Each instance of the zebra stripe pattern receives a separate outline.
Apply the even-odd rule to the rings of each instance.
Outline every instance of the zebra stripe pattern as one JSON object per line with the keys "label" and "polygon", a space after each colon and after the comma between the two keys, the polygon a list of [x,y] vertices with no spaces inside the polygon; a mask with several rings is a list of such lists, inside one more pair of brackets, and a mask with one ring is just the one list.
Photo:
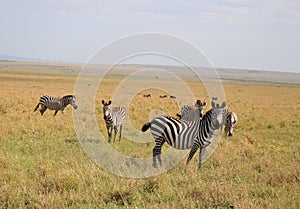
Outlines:
{"label": "zebra stripe pattern", "polygon": [[226,120],[225,127],[224,132],[225,130],[226,135],[231,136],[232,136],[233,132],[234,125],[236,124],[238,119],[236,113],[230,110],[231,109],[226,109]]}
{"label": "zebra stripe pattern", "polygon": [[61,110],[63,115],[64,113],[64,109],[70,104],[72,105],[74,109],[77,109],[78,107],[76,103],[76,97],[73,95],[67,95],[61,98],[52,97],[52,96],[45,95],[41,97],[39,102],[35,109],[33,110],[35,111],[41,106],[40,112],[42,116],[47,109],[54,110],[55,110],[54,116],[56,115],[59,110]]}
{"label": "zebra stripe pattern", "polygon": [[206,102],[203,102],[202,104],[201,100],[197,100],[194,107],[190,105],[184,105],[181,109],[181,115],[177,114],[178,117],[183,120],[190,121],[195,121],[201,119],[204,113],[204,107],[206,104]]}
{"label": "zebra stripe pattern", "polygon": [[110,143],[112,135],[112,130],[114,130],[114,141],[116,140],[116,136],[118,132],[119,131],[119,141],[121,140],[122,130],[123,124],[125,120],[125,112],[124,108],[120,107],[113,107],[111,110],[110,106],[112,102],[111,101],[105,102],[103,99],[102,101],[103,107],[103,111],[104,119],[105,121],[108,134],[108,140]]}
{"label": "zebra stripe pattern", "polygon": [[166,142],[171,146],[177,149],[187,149],[191,148],[189,156],[187,160],[187,165],[199,147],[201,149],[199,157],[199,163],[198,168],[201,169],[202,162],[205,152],[206,147],[211,144],[214,132],[221,127],[224,122],[224,118],[226,102],[223,102],[221,106],[220,106],[212,101],[212,109],[207,112],[206,113],[201,120],[193,121],[188,121],[180,120],[167,116],[161,116],[154,118],[151,122],[145,123],[141,130],[144,132],[150,128],[155,141],[155,146],[153,149],[153,167],[157,167],[156,162],[156,157],[161,165],[161,149],[164,143]]}

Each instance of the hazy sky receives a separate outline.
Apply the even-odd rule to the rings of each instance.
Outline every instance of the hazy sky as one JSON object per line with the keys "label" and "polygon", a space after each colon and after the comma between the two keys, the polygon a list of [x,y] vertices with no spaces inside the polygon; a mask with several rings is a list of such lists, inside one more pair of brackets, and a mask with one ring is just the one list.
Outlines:
{"label": "hazy sky", "polygon": [[74,62],[85,62],[99,49],[114,40],[131,34],[145,32],[160,32],[175,35],[188,41],[203,51],[213,64],[218,67],[224,67],[300,72],[300,0],[181,0],[164,1],[148,0],[124,0],[120,1],[110,0],[105,1],[93,0],[1,0],[0,13],[0,54],[7,55]]}

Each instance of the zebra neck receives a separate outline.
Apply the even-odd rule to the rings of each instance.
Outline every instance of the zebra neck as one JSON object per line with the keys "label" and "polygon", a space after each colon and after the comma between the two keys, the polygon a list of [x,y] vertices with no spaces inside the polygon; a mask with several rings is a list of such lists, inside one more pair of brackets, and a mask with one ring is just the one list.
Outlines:
{"label": "zebra neck", "polygon": [[62,102],[62,106],[65,107],[70,104],[69,100],[67,99],[63,99]]}
{"label": "zebra neck", "polygon": [[[202,132],[204,131],[208,134],[210,135],[210,138],[218,128],[216,128],[214,123],[210,120],[212,120],[212,116],[211,111],[210,111],[206,113],[202,119],[202,120],[199,121],[199,129],[200,131],[198,132]],[[203,130],[200,130],[201,129]]]}
{"label": "zebra neck", "polygon": [[106,122],[107,123],[114,121],[113,120],[111,113],[110,115],[109,113],[106,117],[104,114],[104,118]]}

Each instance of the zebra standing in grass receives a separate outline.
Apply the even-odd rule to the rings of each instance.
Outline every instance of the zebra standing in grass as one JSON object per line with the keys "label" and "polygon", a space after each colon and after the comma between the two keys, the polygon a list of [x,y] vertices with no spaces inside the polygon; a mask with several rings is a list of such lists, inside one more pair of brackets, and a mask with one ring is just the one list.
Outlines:
{"label": "zebra standing in grass", "polygon": [[204,107],[206,104],[206,102],[203,102],[202,104],[201,100],[197,100],[194,107],[190,105],[184,105],[181,109],[181,115],[179,114],[176,115],[180,118],[178,119],[189,121],[195,121],[199,119],[199,118],[201,119],[204,113]]}
{"label": "zebra standing in grass", "polygon": [[115,133],[114,137],[114,141],[115,141],[118,130],[118,127],[120,127],[119,141],[121,140],[122,131],[122,127],[125,119],[125,112],[124,108],[120,107],[113,107],[112,109],[109,107],[111,103],[111,101],[106,102],[103,100],[102,99],[103,109],[104,119],[106,123],[106,126],[108,134],[108,140],[110,143],[112,135],[112,132],[113,128]]}
{"label": "zebra standing in grass", "polygon": [[74,109],[77,109],[78,107],[76,103],[76,97],[73,95],[67,95],[61,98],[52,97],[52,96],[45,95],[41,97],[39,102],[34,111],[35,111],[39,108],[40,104],[41,106],[40,112],[42,116],[47,109],[47,108],[51,110],[55,110],[54,116],[56,115],[59,110],[61,110],[63,115],[64,113],[64,109],[70,104],[72,105]]}
{"label": "zebra standing in grass", "polygon": [[167,116],[160,116],[155,118],[150,122],[144,124],[142,128],[143,133],[150,128],[156,144],[153,150],[153,167],[157,167],[156,162],[156,157],[161,165],[161,149],[164,143],[166,142],[174,148],[183,150],[184,149],[191,149],[187,161],[187,165],[194,155],[196,151],[200,148],[199,161],[198,168],[201,169],[203,157],[204,157],[206,148],[209,144],[211,144],[214,132],[221,127],[224,122],[224,118],[226,102],[223,102],[221,106],[212,101],[212,109],[205,113],[202,119],[195,121],[188,121],[180,120]]}
{"label": "zebra standing in grass", "polygon": [[226,119],[225,128],[224,130],[227,135],[228,133],[228,136],[232,136],[233,132],[234,125],[236,124],[238,119],[236,113],[230,110],[231,109],[226,109]]}
{"label": "zebra standing in grass", "polygon": [[[232,136],[233,132],[234,125],[236,124],[238,119],[236,113],[235,113],[228,108],[226,108],[225,111],[225,118],[224,120],[225,126],[224,130],[226,135],[231,136]],[[212,100],[215,101],[217,100],[217,97],[213,97]],[[221,128],[222,130],[222,127]]]}

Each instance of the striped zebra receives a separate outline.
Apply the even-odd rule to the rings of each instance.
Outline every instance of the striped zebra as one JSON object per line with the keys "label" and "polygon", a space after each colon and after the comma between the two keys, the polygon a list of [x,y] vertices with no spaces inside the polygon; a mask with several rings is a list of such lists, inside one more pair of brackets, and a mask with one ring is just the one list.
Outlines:
{"label": "striped zebra", "polygon": [[226,119],[225,128],[224,130],[227,136],[228,133],[228,136],[232,136],[233,132],[234,125],[236,124],[238,119],[236,113],[230,110],[231,109],[226,109]]}
{"label": "striped zebra", "polygon": [[39,108],[40,104],[41,106],[40,112],[42,116],[47,109],[47,108],[51,110],[55,110],[54,116],[56,115],[59,110],[61,110],[63,115],[64,113],[64,109],[70,104],[72,105],[74,109],[77,109],[78,107],[76,103],[76,97],[73,95],[67,95],[61,98],[58,98],[46,95],[43,95],[40,99],[38,104],[34,110],[35,111]]}
{"label": "striped zebra", "polygon": [[103,99],[102,101],[103,107],[103,111],[104,119],[105,121],[108,134],[108,140],[110,143],[112,135],[112,132],[113,128],[115,133],[114,137],[114,141],[115,141],[118,130],[118,127],[120,127],[119,141],[121,140],[122,131],[122,127],[125,119],[125,112],[124,108],[120,107],[113,107],[111,110],[110,106],[112,102],[111,101],[105,102]]}
{"label": "striped zebra", "polygon": [[223,102],[221,106],[212,101],[212,109],[207,112],[203,115],[203,118],[195,121],[189,121],[179,120],[172,117],[166,116],[159,116],[155,118],[150,122],[144,124],[142,128],[143,133],[150,128],[155,141],[155,146],[153,149],[153,167],[157,167],[156,162],[156,157],[161,165],[161,149],[164,143],[166,142],[174,148],[182,150],[191,148],[187,161],[187,165],[194,155],[196,151],[200,148],[199,161],[198,168],[201,169],[203,157],[204,157],[206,148],[209,144],[211,144],[214,132],[221,127],[224,122],[224,118],[226,102]]}
{"label": "striped zebra", "polygon": [[179,119],[189,121],[195,121],[199,119],[199,118],[201,119],[204,113],[204,107],[206,104],[206,102],[203,102],[202,104],[201,100],[197,100],[194,107],[190,105],[184,105],[181,109],[181,114],[177,114],[177,117],[178,115]]}

